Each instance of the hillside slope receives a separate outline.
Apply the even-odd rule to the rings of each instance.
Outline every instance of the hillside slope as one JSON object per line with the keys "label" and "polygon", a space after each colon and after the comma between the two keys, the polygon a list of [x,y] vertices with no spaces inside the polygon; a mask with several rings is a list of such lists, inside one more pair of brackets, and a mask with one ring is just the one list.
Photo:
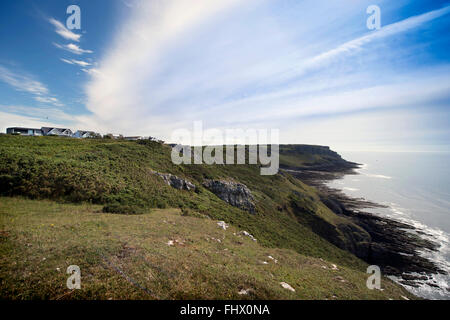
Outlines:
{"label": "hillside slope", "polygon": [[[263,247],[256,241],[240,233],[241,229],[231,226],[224,231],[214,220],[181,215],[180,209],[155,209],[141,215],[118,215],[102,213],[101,206],[61,204],[45,200],[29,200],[14,198],[0,198],[1,253],[0,270],[0,299],[334,299],[403,299],[412,296],[387,279],[382,280],[383,291],[366,289],[367,274],[362,270],[357,271],[353,269],[296,253],[292,250]],[[69,265],[78,265],[81,271],[81,290],[70,290],[66,288],[67,275],[66,270]],[[281,282],[289,284],[295,291],[283,288]]]}
{"label": "hillside slope", "polygon": [[[103,139],[80,140],[54,137],[27,137],[2,135],[0,139],[0,196],[24,196],[31,199],[48,199],[71,203],[88,203],[99,204],[105,211],[129,213],[145,213],[154,208],[177,208],[188,214],[206,216],[216,220],[223,220],[240,229],[246,230],[255,236],[262,247],[290,249],[309,257],[320,258],[358,272],[365,271],[367,265],[346,250],[353,251],[365,247],[371,238],[365,231],[342,216],[337,216],[320,201],[315,189],[304,184],[299,180],[284,172],[274,176],[261,176],[257,165],[174,165],[170,160],[170,146],[148,141],[135,142]],[[251,193],[255,209],[253,213],[231,205],[203,186],[206,180],[223,181],[244,184]],[[195,185],[195,190],[180,190],[169,186],[162,175],[171,174]],[[321,156],[314,155],[315,163],[320,164]],[[323,157],[324,161],[331,161],[329,157]]]}

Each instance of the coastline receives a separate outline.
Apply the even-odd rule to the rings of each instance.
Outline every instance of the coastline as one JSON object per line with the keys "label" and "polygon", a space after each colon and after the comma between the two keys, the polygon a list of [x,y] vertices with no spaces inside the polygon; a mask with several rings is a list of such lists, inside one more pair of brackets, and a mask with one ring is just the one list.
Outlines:
{"label": "coastline", "polygon": [[426,283],[429,287],[441,288],[433,279],[433,275],[448,274],[436,262],[429,259],[420,253],[427,252],[437,252],[440,245],[433,241],[425,239],[426,233],[410,224],[402,222],[367,211],[367,209],[387,208],[388,207],[362,198],[354,198],[346,194],[342,190],[329,187],[327,183],[333,180],[342,178],[346,175],[358,175],[357,170],[362,165],[352,162],[341,163],[330,166],[319,168],[292,168],[286,167],[282,169],[309,185],[315,187],[319,192],[322,202],[338,215],[346,218],[366,231],[371,238],[368,250],[353,250],[354,254],[368,263],[380,266],[383,274],[409,289],[414,289]]}

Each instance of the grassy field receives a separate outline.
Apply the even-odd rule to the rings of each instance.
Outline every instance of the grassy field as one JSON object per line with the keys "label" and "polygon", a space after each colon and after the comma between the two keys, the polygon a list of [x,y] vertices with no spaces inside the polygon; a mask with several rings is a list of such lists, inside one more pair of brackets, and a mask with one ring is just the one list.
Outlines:
{"label": "grassy field", "polygon": [[[4,299],[395,299],[412,298],[408,293],[387,279],[382,280],[383,291],[367,289],[365,267],[358,269],[338,265],[335,271],[331,262],[318,258],[308,257],[292,250],[266,247],[238,233],[243,229],[231,226],[226,231],[218,227],[216,220],[182,215],[180,209],[153,209],[141,215],[118,215],[103,213],[101,205],[83,204],[78,205],[58,203],[54,201],[4,197],[0,199],[0,297]],[[66,286],[68,265],[78,265],[81,270],[81,290],[69,290]],[[279,282],[286,282],[294,288],[295,292],[282,288]],[[247,294],[239,295],[240,290],[245,290]],[[173,247],[167,244],[173,240]]]}

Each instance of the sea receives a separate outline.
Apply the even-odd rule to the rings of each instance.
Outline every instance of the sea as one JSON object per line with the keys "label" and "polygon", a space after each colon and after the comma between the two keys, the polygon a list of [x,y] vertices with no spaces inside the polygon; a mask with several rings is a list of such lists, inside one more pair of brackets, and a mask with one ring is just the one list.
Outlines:
{"label": "sea", "polygon": [[[423,298],[450,300],[450,153],[364,152],[339,152],[344,159],[361,164],[357,175],[346,175],[342,178],[328,182],[328,186],[339,189],[349,196],[357,198],[363,198],[387,206],[387,208],[364,209],[364,211],[369,212],[410,224],[426,234],[426,238],[431,240],[440,245],[437,252],[425,251],[418,253],[440,265],[441,269],[447,271],[447,275],[432,275],[429,279],[415,282],[418,287],[404,286],[411,292]],[[399,281],[395,277],[391,277],[395,281]]]}

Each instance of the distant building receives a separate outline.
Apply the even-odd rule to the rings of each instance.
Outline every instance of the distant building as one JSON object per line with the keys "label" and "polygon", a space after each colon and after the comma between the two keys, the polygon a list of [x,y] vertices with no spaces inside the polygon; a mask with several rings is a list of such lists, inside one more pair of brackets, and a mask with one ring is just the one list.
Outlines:
{"label": "distant building", "polygon": [[12,128],[7,128],[6,133],[9,134],[18,134],[28,136],[42,136],[43,134],[42,130],[40,129],[32,128],[14,127],[10,127]]}
{"label": "distant building", "polygon": [[79,130],[75,132],[72,137],[77,138],[93,138],[100,137],[100,134],[96,133],[92,131],[87,131]]}
{"label": "distant building", "polygon": [[72,137],[73,133],[70,129],[66,128],[55,128],[47,127],[43,127],[41,128],[43,135],[49,136],[48,135],[64,136],[68,137]]}
{"label": "distant building", "polygon": [[[6,134],[17,134],[27,136],[60,136],[78,138],[102,138],[102,135],[93,131],[83,130],[77,130],[74,134],[71,129],[67,128],[43,127],[40,129],[35,128],[15,127],[11,127],[6,130]],[[146,140],[156,141],[163,144],[163,141],[157,140],[153,137],[141,136],[131,136],[125,137],[121,134],[115,134],[109,133],[105,135],[104,134],[103,138],[110,139],[122,139],[131,141]]]}
{"label": "distant building", "polygon": [[104,134],[104,138],[115,139],[123,139],[123,135],[121,134],[115,134],[109,133],[105,135]]}
{"label": "distant building", "polygon": [[143,140],[144,138],[140,136],[131,136],[127,137],[124,137],[125,140],[135,141],[139,140]]}

